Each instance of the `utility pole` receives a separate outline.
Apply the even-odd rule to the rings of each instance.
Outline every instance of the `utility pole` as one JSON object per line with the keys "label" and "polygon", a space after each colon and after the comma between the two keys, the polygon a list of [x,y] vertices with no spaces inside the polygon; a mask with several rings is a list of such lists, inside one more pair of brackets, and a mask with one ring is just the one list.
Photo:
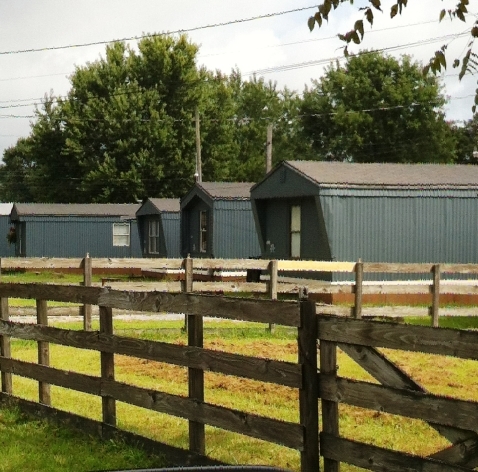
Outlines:
{"label": "utility pole", "polygon": [[196,182],[202,182],[202,171],[201,152],[200,129],[200,125],[199,110],[196,106],[195,114],[195,118],[196,140]]}
{"label": "utility pole", "polygon": [[272,168],[272,133],[273,127],[272,129],[272,124],[269,124],[267,128],[266,155],[266,175]]}

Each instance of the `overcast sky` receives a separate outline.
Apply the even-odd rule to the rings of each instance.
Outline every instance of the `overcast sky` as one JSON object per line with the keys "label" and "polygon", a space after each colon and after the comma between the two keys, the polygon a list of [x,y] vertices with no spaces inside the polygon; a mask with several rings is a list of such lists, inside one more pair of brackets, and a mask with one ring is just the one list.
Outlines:
{"label": "overcast sky", "polygon": [[[214,0],[134,0],[0,0],[0,158],[5,148],[15,144],[18,138],[29,134],[33,104],[51,91],[57,96],[66,94],[71,86],[68,79],[75,67],[97,59],[104,54],[106,44],[60,49],[51,49],[59,46],[80,45],[134,37],[150,33],[172,32],[199,28],[188,33],[190,39],[200,45],[199,64],[228,73],[237,66],[246,80],[252,72],[299,92],[315,78],[319,78],[330,61],[343,56],[343,45],[337,38],[337,32],[346,32],[361,15],[358,8],[369,3],[364,0],[355,1],[354,6],[344,5],[322,28],[309,32],[306,20],[316,11],[315,2],[304,0],[246,0],[236,1]],[[381,2],[388,6],[382,15],[377,11],[373,30],[368,27],[362,48],[385,48],[392,55],[409,54],[423,63],[443,44],[448,44],[449,67],[443,79],[448,98],[447,117],[454,120],[471,119],[472,98],[477,87],[477,75],[458,81],[457,70],[451,67],[452,59],[466,51],[468,35],[462,34],[470,29],[478,11],[478,5],[465,22],[444,20],[440,25],[438,19],[440,8],[452,8],[457,0],[411,0],[402,17],[390,21],[388,12],[391,2]],[[199,29],[203,26],[230,22],[301,8],[305,10],[226,25]],[[22,50],[46,48],[39,52],[17,52]]]}

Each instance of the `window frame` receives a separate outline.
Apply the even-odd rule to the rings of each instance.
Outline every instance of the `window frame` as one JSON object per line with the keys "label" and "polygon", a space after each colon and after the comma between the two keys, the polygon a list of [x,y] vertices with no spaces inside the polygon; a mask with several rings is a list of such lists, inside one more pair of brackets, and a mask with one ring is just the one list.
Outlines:
{"label": "window frame", "polygon": [[301,224],[302,220],[301,209],[301,204],[294,204],[290,206],[290,210],[289,214],[290,218],[289,231],[289,248],[290,246],[289,254],[292,259],[300,259],[301,255]]}
{"label": "window frame", "polygon": [[209,229],[208,210],[200,210],[199,213],[199,253],[206,253],[208,249],[208,237]]}
{"label": "window frame", "polygon": [[148,254],[159,254],[160,240],[159,242],[160,236],[160,221],[156,219],[150,219],[148,222]]}
{"label": "window frame", "polygon": [[[113,247],[130,247],[131,243],[131,222],[114,222],[112,228],[113,243]],[[127,233],[120,232],[116,231],[120,228],[127,228]],[[125,238],[126,243],[121,243],[117,240],[120,238]]]}

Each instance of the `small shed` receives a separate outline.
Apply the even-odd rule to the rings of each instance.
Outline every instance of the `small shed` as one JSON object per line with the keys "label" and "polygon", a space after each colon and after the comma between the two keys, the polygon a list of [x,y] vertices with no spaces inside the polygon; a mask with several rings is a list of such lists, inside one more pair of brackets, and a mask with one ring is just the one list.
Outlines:
{"label": "small shed", "polygon": [[180,250],[180,199],[147,198],[136,213],[140,238],[141,249],[144,257],[164,257],[177,258],[181,257]]}
{"label": "small shed", "polygon": [[182,256],[213,258],[247,258],[260,256],[260,248],[251,207],[250,192],[253,183],[221,182],[196,182],[186,196],[181,199],[181,248]]}
{"label": "small shed", "polygon": [[409,263],[413,262],[478,263],[478,166],[468,165],[424,164],[368,164],[310,161],[285,161],[278,165],[260,182],[251,189],[252,204],[258,230],[262,256],[266,258],[287,259],[354,261]]}
{"label": "small shed", "polygon": [[10,219],[15,231],[15,257],[84,257],[87,252],[92,257],[113,257],[117,258],[132,257],[142,257],[136,220],[136,212],[139,208],[140,204],[71,204],[15,203],[12,208]]}

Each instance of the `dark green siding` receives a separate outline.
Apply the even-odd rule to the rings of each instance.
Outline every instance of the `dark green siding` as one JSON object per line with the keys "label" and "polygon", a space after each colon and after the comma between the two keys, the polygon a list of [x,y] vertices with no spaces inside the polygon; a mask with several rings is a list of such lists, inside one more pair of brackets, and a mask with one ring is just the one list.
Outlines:
{"label": "dark green siding", "polygon": [[[180,216],[179,212],[162,212],[160,213],[143,216],[138,216],[138,221],[139,235],[142,251],[144,257],[169,258],[177,258],[181,257],[180,250]],[[152,221],[159,221],[160,234],[159,237],[159,253],[149,254],[149,223]]]}
{"label": "dark green siding", "polygon": [[[188,254],[192,257],[213,257],[212,236],[213,238],[212,209],[205,201],[197,197],[194,197],[182,212],[182,253],[185,258]],[[207,252],[200,252],[200,240],[199,215],[201,211],[208,211],[208,243]]]}
{"label": "dark green siding", "polygon": [[25,249],[24,256],[29,257],[84,257],[87,252],[92,257],[113,257],[117,258],[128,257],[141,257],[141,252],[137,225],[135,220],[130,221],[130,246],[113,246],[113,223],[123,223],[127,220],[113,217],[26,217],[21,219],[25,226]]}
{"label": "dark green siding", "polygon": [[215,257],[222,258],[242,258],[259,257],[261,253],[253,216],[250,200],[215,200],[213,217],[214,221],[214,229],[213,252]]}

